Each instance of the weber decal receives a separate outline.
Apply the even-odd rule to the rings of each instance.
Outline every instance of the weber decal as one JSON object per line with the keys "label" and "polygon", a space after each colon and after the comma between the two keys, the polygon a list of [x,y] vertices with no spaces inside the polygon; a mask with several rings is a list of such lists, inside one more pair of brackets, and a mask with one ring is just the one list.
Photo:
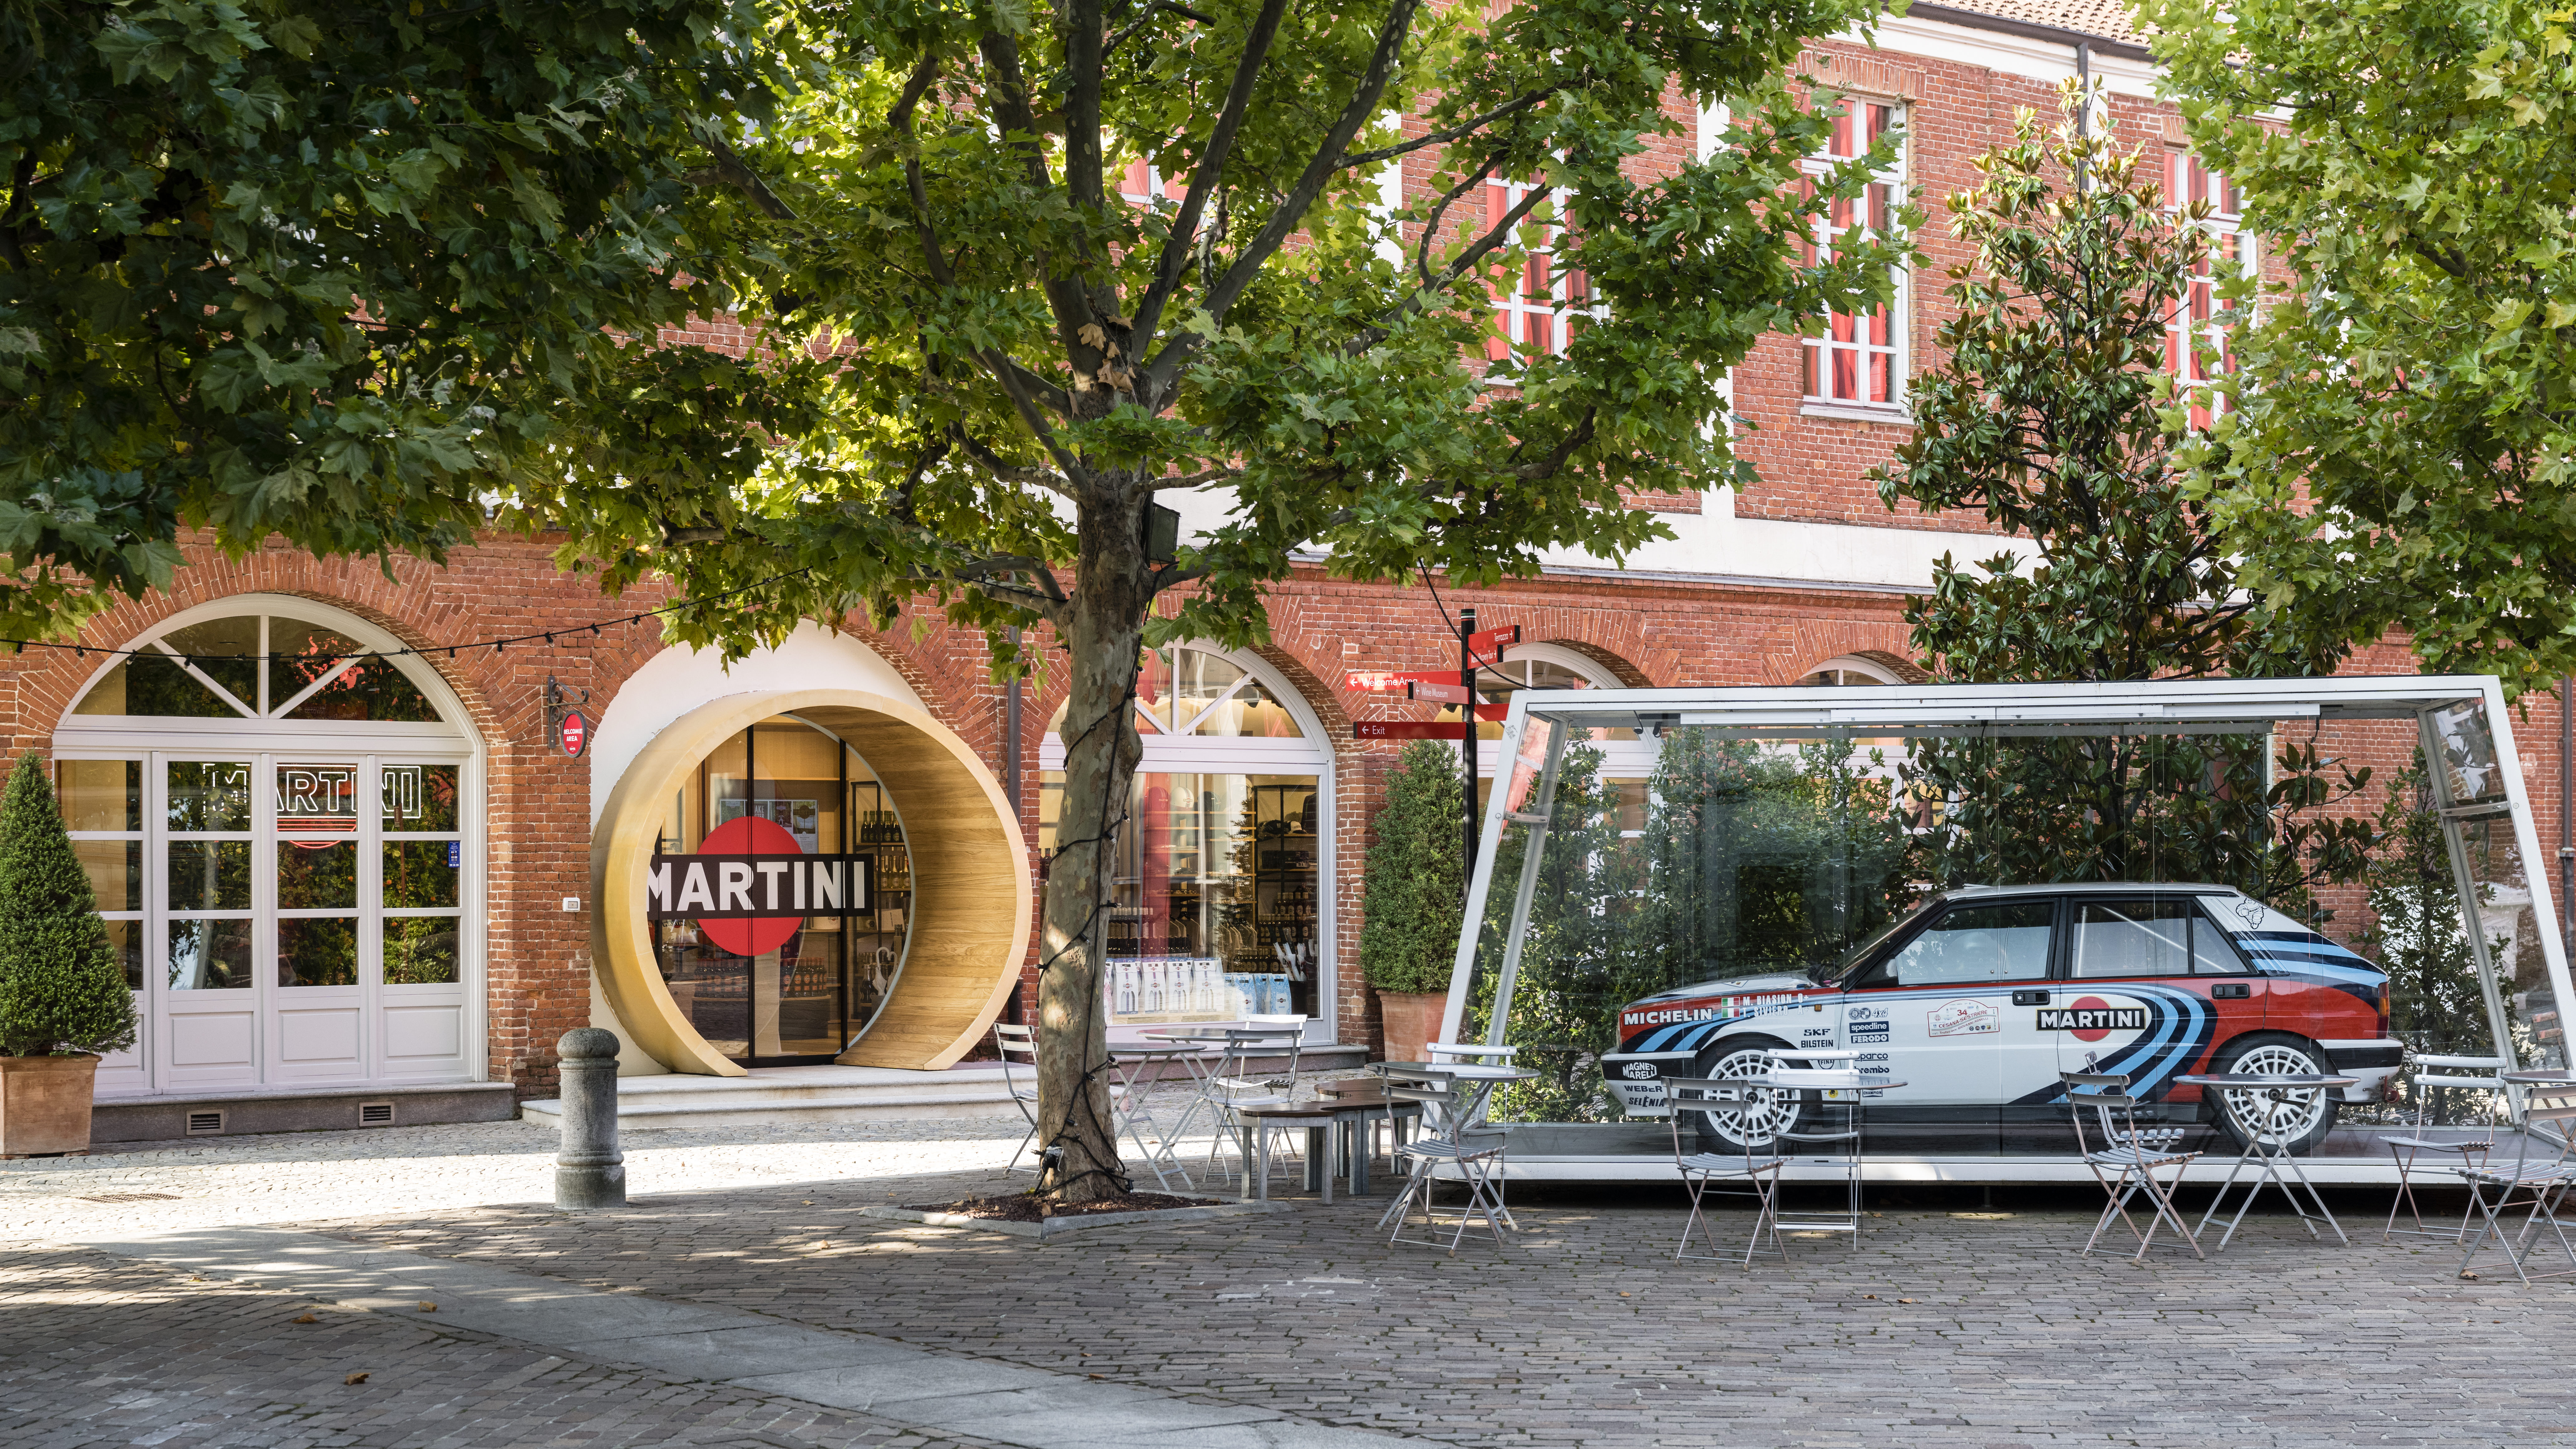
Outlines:
{"label": "weber decal", "polygon": [[2072,1008],[2041,1010],[2037,1012],[2037,1028],[2043,1031],[2063,1030],[2078,1033],[2105,1033],[2115,1030],[2143,1030],[2148,1024],[2148,1012],[2142,1008],[2087,1007],[2080,1005]]}
{"label": "weber decal", "polygon": [[1932,1038],[1995,1033],[2000,1030],[2000,1012],[1992,1002],[1975,999],[1957,999],[1940,1003],[1930,1008],[1927,1014],[1927,1033]]}

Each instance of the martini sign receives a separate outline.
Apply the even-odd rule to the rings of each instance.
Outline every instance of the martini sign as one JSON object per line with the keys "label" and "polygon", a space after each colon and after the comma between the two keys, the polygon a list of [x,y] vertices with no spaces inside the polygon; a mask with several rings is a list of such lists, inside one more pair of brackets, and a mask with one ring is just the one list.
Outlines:
{"label": "martini sign", "polygon": [[649,920],[694,920],[710,944],[737,955],[758,956],[783,947],[809,917],[857,914],[872,910],[874,857],[854,854],[807,854],[788,830],[768,818],[746,814],[710,830],[696,854],[655,854],[648,867],[646,899]]}

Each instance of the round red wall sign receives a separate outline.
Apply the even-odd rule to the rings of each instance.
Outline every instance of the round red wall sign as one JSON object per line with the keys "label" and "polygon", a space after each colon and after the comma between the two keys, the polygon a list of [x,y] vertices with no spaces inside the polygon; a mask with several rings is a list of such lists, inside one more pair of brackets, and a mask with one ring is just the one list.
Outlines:
{"label": "round red wall sign", "polygon": [[577,711],[566,713],[561,722],[559,739],[562,750],[569,757],[578,758],[585,752],[590,724],[584,715]]}
{"label": "round red wall sign", "polygon": [[[697,923],[707,940],[724,950],[741,956],[758,956],[782,947],[803,926],[803,916],[701,919]],[[773,821],[755,815],[731,819],[708,833],[699,846],[700,853],[730,855],[800,855],[804,853],[791,833]]]}

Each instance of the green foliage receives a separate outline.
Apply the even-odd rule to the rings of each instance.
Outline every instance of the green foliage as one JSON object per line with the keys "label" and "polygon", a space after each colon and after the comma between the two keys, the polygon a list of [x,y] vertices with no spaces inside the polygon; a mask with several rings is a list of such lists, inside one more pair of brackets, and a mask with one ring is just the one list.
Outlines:
{"label": "green foliage", "polygon": [[[2424,763],[2419,749],[2411,768],[2393,779],[2380,814],[2381,847],[2367,871],[2368,906],[2376,921],[2358,943],[2390,976],[2390,1024],[2392,1031],[2422,1053],[2484,1055],[2494,1050],[2493,1034],[2461,915],[2460,897],[2439,819],[2426,802]],[[2492,886],[2480,887],[2481,905],[2493,898]],[[2492,944],[2500,957],[2505,943],[2500,937]]]}
{"label": "green foliage", "polygon": [[136,1030],[130,990],[97,908],[92,886],[68,838],[43,761],[31,751],[18,760],[0,797],[0,1055],[24,1056],[117,1051],[133,1045]]}
{"label": "green foliage", "polygon": [[2324,7],[2284,0],[2141,0],[2140,11],[2199,152],[2238,186],[2247,226],[2281,245],[2290,279],[2267,294],[2242,281],[2227,294],[2242,316],[2224,418],[2177,454],[2229,550],[2243,557],[2239,583],[2290,617],[2320,651],[2401,628],[2434,670],[2498,674],[2515,694],[2576,667],[2576,136],[2570,12],[2554,0],[2387,0]]}
{"label": "green foliage", "polygon": [[1376,838],[1367,853],[1359,963],[1369,984],[1380,991],[1400,993],[1445,993],[1451,980],[1463,911],[1464,880],[1460,850],[1463,810],[1463,784],[1455,751],[1439,743],[1419,740],[1408,745],[1386,777],[1385,800],[1375,819]]}
{"label": "green foliage", "polygon": [[[1747,474],[1717,427],[1723,374],[1761,338],[1888,295],[1894,248],[1856,242],[1816,268],[1799,265],[1797,242],[1884,157],[1838,167],[1800,195],[1801,161],[1822,147],[1828,121],[1785,88],[1804,38],[1874,21],[1878,6],[1854,0],[1536,0],[1489,11],[1400,0],[1327,8],[1232,0],[1196,9],[1081,1],[1053,10],[868,0],[795,9],[776,38],[797,79],[742,152],[767,189],[725,199],[700,232],[744,316],[788,344],[839,348],[827,411],[747,482],[709,475],[635,487],[598,469],[519,488],[516,515],[569,527],[566,561],[601,565],[612,587],[662,571],[699,596],[756,585],[762,607],[681,619],[680,637],[738,651],[810,617],[866,611],[881,621],[923,595],[1018,659],[1004,628],[1046,619],[1075,635],[1085,588],[1125,627],[1246,646],[1267,638],[1263,589],[1305,548],[1351,578],[1403,579],[1427,564],[1466,584],[1535,573],[1549,547],[1618,557],[1665,530],[1618,491],[1731,486]],[[1553,232],[1559,272],[1581,269],[1591,304],[1564,355],[1525,350],[1486,367],[1494,303]],[[1172,567],[1150,570],[1134,542],[1148,499],[1169,490],[1205,493],[1226,518]],[[1678,132],[1663,103],[1676,93],[1732,105],[1728,143],[1673,176],[1636,180],[1639,159]],[[1389,212],[1378,183],[1399,152],[1434,166],[1435,195]],[[1527,211],[1489,222],[1480,184],[1488,176],[1534,182]],[[1167,180],[1150,205],[1127,198],[1131,165]],[[1414,113],[1434,134],[1407,139],[1389,120]],[[1153,595],[1186,586],[1180,605],[1146,616]]]}
{"label": "green foliage", "polygon": [[0,631],[19,638],[66,632],[100,609],[170,580],[177,529],[203,527],[236,552],[278,535],[317,555],[442,557],[483,524],[491,490],[527,474],[738,475],[755,428],[792,419],[734,360],[696,348],[622,346],[728,301],[688,257],[692,170],[722,162],[713,122],[763,98],[738,41],[761,29],[751,0],[610,0],[606,3],[348,6],[293,0],[16,0],[0,7],[0,546],[13,576],[0,586]]}
{"label": "green foliage", "polygon": [[[2233,564],[2173,469],[2174,418],[2162,413],[2167,326],[2192,277],[2220,263],[2205,201],[2171,214],[2151,173],[2106,130],[2078,136],[2070,121],[2046,132],[2026,109],[2017,116],[2015,142],[1979,160],[1980,186],[1948,198],[1953,230],[1977,251],[1949,272],[1958,313],[1939,333],[1946,357],[1915,385],[1916,433],[1875,476],[1888,505],[1911,499],[1928,514],[1969,507],[2035,545],[2035,561],[2006,550],[1969,570],[1940,559],[1932,593],[1907,604],[1914,648],[1951,679],[2030,682],[2317,673],[2332,668],[2343,645],[2303,646],[2236,583]],[[2371,774],[2289,745],[2270,781],[2261,737],[2148,734],[2051,740],[1915,740],[1904,773],[1908,794],[1940,817],[1917,837],[1918,876],[1939,886],[2093,880],[2183,880],[2234,884],[2297,914],[2312,882],[2355,878],[2370,846],[2368,821],[2326,818],[2325,808],[2367,786]],[[2078,91],[2069,82],[2061,100],[2071,118]]]}

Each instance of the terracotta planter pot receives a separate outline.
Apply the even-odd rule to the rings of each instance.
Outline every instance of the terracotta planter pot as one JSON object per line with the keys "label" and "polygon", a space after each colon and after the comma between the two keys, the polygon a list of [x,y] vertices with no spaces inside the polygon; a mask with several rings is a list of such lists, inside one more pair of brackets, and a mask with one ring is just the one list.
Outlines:
{"label": "terracotta planter pot", "polygon": [[69,1056],[0,1057],[0,1157],[85,1152],[90,1145],[94,1078],[100,1057],[85,1054]]}
{"label": "terracotta planter pot", "polygon": [[1437,1039],[1446,1002],[1445,993],[1414,994],[1382,992],[1377,993],[1382,1012],[1386,1061],[1424,1061],[1423,1045]]}

